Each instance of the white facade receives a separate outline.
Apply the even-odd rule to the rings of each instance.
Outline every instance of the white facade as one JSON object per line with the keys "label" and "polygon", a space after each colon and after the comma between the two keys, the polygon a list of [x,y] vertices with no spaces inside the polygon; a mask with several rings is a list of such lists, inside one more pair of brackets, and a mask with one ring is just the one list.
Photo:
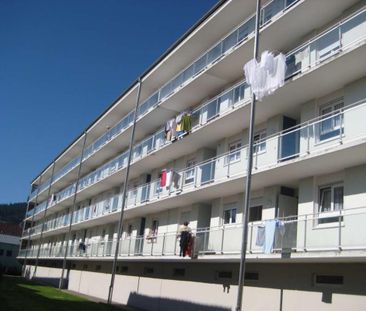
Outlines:
{"label": "white facade", "polygon": [[[259,48],[283,52],[286,56],[287,70],[285,85],[257,105],[251,202],[248,237],[248,272],[243,302],[249,310],[291,310],[295,309],[342,310],[346,307],[362,311],[366,303],[366,288],[360,278],[360,270],[365,271],[366,243],[366,182],[366,65],[366,1],[273,0],[264,5]],[[141,94],[125,209],[113,301],[151,310],[231,310],[235,304],[242,231],[244,188],[246,176],[248,132],[251,94],[241,68],[251,57],[253,45],[253,14],[255,1],[229,0],[221,3],[142,77]],[[120,214],[137,86],[135,83],[99,118],[34,180],[19,259],[26,263],[26,273],[31,276],[37,263],[36,277],[59,279],[66,246],[68,289],[107,299]],[[184,111],[191,111],[192,128],[188,135],[174,142],[167,141],[164,128],[166,122]],[[184,221],[189,221],[194,236],[193,259],[180,258],[178,232]],[[273,220],[277,225],[269,252],[258,240]],[[165,168],[176,172],[177,179],[169,187],[161,185],[161,173]]]}

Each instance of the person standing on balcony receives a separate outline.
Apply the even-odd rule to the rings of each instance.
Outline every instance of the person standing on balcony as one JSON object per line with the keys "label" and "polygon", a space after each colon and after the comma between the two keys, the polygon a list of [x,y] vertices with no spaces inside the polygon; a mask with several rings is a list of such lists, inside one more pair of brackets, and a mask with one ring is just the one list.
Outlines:
{"label": "person standing on balcony", "polygon": [[185,221],[183,225],[180,228],[178,237],[180,237],[180,254],[179,256],[185,257],[191,237],[191,228],[187,225],[189,225],[189,221]]}

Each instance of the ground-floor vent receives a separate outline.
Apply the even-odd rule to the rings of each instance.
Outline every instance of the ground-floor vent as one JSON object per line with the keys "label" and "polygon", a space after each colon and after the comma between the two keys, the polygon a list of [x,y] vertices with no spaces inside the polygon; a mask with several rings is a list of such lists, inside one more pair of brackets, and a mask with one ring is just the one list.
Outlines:
{"label": "ground-floor vent", "polygon": [[320,275],[316,274],[315,277],[314,282],[315,280],[315,285],[343,285],[344,280],[343,276],[335,275]]}

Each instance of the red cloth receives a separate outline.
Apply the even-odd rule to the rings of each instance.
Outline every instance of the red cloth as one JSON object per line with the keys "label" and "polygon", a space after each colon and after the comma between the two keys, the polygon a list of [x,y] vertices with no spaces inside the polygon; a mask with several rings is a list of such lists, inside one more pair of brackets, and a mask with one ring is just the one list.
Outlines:
{"label": "red cloth", "polygon": [[188,245],[186,251],[187,252],[183,255],[186,256],[192,257],[193,253],[192,254],[193,249],[193,245],[194,239],[192,236],[189,238]]}
{"label": "red cloth", "polygon": [[160,175],[161,175],[160,178],[160,185],[161,187],[165,187],[167,179],[167,174],[166,170],[163,170]]}

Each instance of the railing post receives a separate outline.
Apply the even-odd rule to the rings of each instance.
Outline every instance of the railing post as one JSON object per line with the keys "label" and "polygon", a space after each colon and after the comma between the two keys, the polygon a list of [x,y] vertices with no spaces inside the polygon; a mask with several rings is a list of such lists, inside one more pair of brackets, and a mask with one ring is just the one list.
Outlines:
{"label": "railing post", "polygon": [[222,232],[221,243],[221,254],[224,254],[224,242],[225,228],[223,224],[222,228]]}
{"label": "railing post", "polygon": [[338,218],[339,219],[338,224],[338,248],[341,252],[342,248],[342,211],[340,210]]}
{"label": "railing post", "polygon": [[177,253],[176,249],[177,247],[177,241],[178,239],[176,235],[174,245],[174,255],[178,254]]}
{"label": "railing post", "polygon": [[151,256],[153,256],[153,248],[154,242],[154,238],[152,238],[151,241]]}
{"label": "railing post", "polygon": [[252,249],[253,231],[253,223],[251,223],[250,226],[250,238],[249,249],[249,253],[252,253],[253,252]]}
{"label": "railing post", "polygon": [[341,108],[340,113],[340,122],[339,137],[339,143],[342,144],[343,144],[343,128],[344,116],[344,112]]}
{"label": "railing post", "polygon": [[[308,121],[307,126],[307,154],[310,154],[310,125]],[[314,133],[315,134],[315,130]],[[314,136],[315,139],[315,135]]]}
{"label": "railing post", "polygon": [[162,256],[164,256],[165,250],[165,245],[166,233],[164,233],[163,236],[162,251]]}
{"label": "railing post", "polygon": [[131,240],[132,240],[131,235],[129,238],[129,242],[128,251],[127,255],[130,256]]}
{"label": "railing post", "polygon": [[[230,176],[230,164],[231,160],[230,162],[230,157],[228,154],[227,159],[228,163],[227,161],[228,165],[227,163],[227,178],[231,177]],[[224,161],[225,164],[225,158],[223,159]]]}
{"label": "railing post", "polygon": [[[208,248],[209,247],[206,247],[208,243],[207,242],[207,238],[208,234],[207,230],[205,230],[204,237],[204,248],[207,252]],[[183,256],[184,258],[184,253]]]}
{"label": "railing post", "polygon": [[196,166],[195,168],[195,172],[194,176],[195,174],[194,183],[194,187],[196,188],[197,187],[198,173],[198,166]]}
{"label": "railing post", "polygon": [[307,229],[308,215],[305,215],[304,226],[304,248],[303,246],[305,253],[307,250]]}

